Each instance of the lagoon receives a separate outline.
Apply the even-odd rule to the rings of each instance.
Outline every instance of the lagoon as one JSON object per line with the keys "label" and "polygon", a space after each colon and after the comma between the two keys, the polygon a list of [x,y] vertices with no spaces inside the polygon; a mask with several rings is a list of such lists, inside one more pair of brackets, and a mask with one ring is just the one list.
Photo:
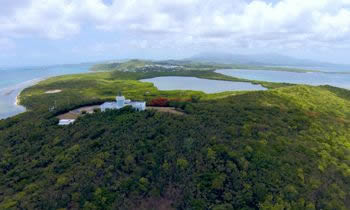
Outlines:
{"label": "lagoon", "polygon": [[159,77],[148,79],[144,79],[140,81],[145,82],[150,82],[154,84],[159,90],[185,90],[202,91],[206,93],[216,93],[228,91],[244,91],[263,90],[267,90],[260,85],[256,85],[248,82],[235,82],[216,80],[203,79],[192,77],[185,77],[169,76],[167,77]]}
{"label": "lagoon", "polygon": [[320,85],[329,85],[346,89],[350,89],[350,74],[346,73],[336,73],[314,72],[299,73],[293,72],[272,71],[266,70],[260,70],[230,69],[226,69],[222,70],[218,70],[215,72],[229,76],[246,79],[253,80],[265,81],[270,82],[289,83],[298,84],[304,84],[317,86]]}

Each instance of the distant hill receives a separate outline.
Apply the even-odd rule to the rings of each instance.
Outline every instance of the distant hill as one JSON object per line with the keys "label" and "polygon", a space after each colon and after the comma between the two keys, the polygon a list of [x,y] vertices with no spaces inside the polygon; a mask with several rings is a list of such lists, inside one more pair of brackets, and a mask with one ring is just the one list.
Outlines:
{"label": "distant hill", "polygon": [[327,62],[322,62],[305,59],[301,59],[282,55],[276,54],[263,54],[245,55],[241,54],[219,53],[201,53],[191,57],[185,60],[188,60],[202,62],[218,63],[233,64],[256,65],[275,66],[280,66],[303,67],[317,67],[334,69],[334,70],[338,69],[339,71],[346,70],[350,70],[350,65],[329,63]]}
{"label": "distant hill", "polygon": [[147,65],[152,63],[151,61],[135,59],[133,59],[131,60],[124,61],[112,62],[113,61],[109,62],[100,64],[97,64],[91,67],[90,71],[111,71],[118,70],[125,71],[133,69]]}

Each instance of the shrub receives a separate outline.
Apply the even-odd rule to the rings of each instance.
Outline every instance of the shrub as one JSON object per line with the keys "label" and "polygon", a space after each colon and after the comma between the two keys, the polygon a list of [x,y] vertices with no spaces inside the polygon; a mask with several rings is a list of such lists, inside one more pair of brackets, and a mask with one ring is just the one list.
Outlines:
{"label": "shrub", "polygon": [[152,106],[162,107],[166,107],[169,106],[169,100],[166,98],[165,98],[159,97],[161,98],[156,98],[152,100],[151,101],[149,105]]}

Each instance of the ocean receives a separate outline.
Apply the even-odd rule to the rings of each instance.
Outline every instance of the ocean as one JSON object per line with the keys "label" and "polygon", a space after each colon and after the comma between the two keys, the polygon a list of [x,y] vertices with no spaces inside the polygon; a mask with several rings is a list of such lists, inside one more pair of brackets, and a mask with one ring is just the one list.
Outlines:
{"label": "ocean", "polygon": [[34,67],[12,68],[4,68],[0,69],[0,119],[4,119],[15,115],[24,112],[25,108],[21,106],[18,106],[15,104],[16,100],[16,96],[24,89],[44,79],[49,77],[70,74],[87,73],[92,65],[90,64],[83,64],[79,65],[66,65],[47,67]]}

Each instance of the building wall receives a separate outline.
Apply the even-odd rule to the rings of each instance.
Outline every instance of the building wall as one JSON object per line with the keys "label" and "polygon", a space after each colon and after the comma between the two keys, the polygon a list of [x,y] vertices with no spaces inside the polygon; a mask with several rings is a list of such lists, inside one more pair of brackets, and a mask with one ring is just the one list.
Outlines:
{"label": "building wall", "polygon": [[[135,109],[138,111],[142,111],[146,110],[146,102],[133,102],[129,100],[125,100],[125,97],[119,96],[117,98],[116,96],[117,102],[107,102],[101,105],[100,107],[102,112],[104,112],[108,109],[120,109],[126,106],[130,105]],[[128,103],[125,103],[126,102]]]}
{"label": "building wall", "polygon": [[116,109],[117,107],[116,108],[116,103],[106,102],[108,103],[105,103],[100,106],[102,112],[103,111],[104,112],[108,109]]}
{"label": "building wall", "polygon": [[116,98],[117,104],[117,108],[123,108],[125,105],[125,97],[123,96],[117,96]]}
{"label": "building wall", "polygon": [[132,102],[132,107],[138,111],[142,111],[146,110],[146,102],[134,102],[133,104]]}

